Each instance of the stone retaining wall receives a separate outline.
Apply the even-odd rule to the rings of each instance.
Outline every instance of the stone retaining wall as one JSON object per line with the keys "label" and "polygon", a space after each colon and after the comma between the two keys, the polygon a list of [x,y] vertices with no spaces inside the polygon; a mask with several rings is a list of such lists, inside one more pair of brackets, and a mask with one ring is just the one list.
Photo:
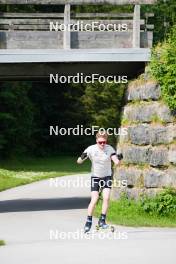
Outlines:
{"label": "stone retaining wall", "polygon": [[[145,81],[141,80],[130,83],[126,95],[127,103],[123,110],[122,123],[122,127],[127,127],[128,135],[120,136],[117,148],[119,152],[122,151],[124,158],[122,164],[115,171],[114,177],[116,184],[113,189],[112,196],[113,199],[118,199],[122,192],[126,192],[128,196],[136,198],[140,196],[140,194],[154,195],[164,187],[172,186],[172,187],[176,188],[176,125],[175,118],[167,106],[167,105],[162,102],[160,86],[153,81]],[[122,186],[122,183],[127,183],[127,187]]]}

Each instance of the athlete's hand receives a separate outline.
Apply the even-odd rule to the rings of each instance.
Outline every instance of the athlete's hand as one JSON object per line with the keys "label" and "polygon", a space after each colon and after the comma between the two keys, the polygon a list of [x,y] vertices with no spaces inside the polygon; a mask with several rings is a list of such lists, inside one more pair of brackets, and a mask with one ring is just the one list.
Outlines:
{"label": "athlete's hand", "polygon": [[78,165],[79,164],[82,164],[84,160],[80,159],[82,158],[80,156],[77,160]]}
{"label": "athlete's hand", "polygon": [[111,157],[112,160],[117,167],[118,164],[119,166],[121,162],[120,161],[117,157],[118,156],[114,155]]}
{"label": "athlete's hand", "polygon": [[121,153],[117,154],[117,157],[120,162],[123,158],[123,155],[124,154]]}

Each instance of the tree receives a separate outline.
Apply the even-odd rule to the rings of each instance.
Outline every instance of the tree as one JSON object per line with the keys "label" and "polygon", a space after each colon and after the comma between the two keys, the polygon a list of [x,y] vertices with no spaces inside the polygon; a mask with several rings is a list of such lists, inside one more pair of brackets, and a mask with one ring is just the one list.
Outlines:
{"label": "tree", "polygon": [[[90,125],[94,125],[102,127],[106,129],[110,127],[115,128],[121,127],[120,126],[121,114],[121,110],[123,103],[123,99],[125,90],[125,86],[124,84],[120,84],[112,83],[113,84],[106,83],[102,84],[98,82],[95,82],[97,83],[85,85],[85,93],[82,97],[85,108],[87,114],[90,118]],[[114,143],[115,144],[116,143],[116,139],[115,137],[111,137],[110,142]]]}
{"label": "tree", "polygon": [[33,126],[33,106],[28,96],[29,91],[31,87],[30,85],[24,82],[4,82],[0,88],[0,132],[1,130],[0,139],[0,152],[2,157],[12,155],[17,152],[21,153],[25,152],[27,148],[31,145],[32,141],[32,136],[34,127]]}
{"label": "tree", "polygon": [[154,18],[151,18],[150,22],[154,24],[154,44],[156,44],[161,41],[164,40],[167,35],[167,34],[175,23],[176,23],[176,4],[175,0],[158,0],[156,4],[152,5],[143,5],[141,9],[142,9],[142,13],[148,12],[150,13],[154,13]]}

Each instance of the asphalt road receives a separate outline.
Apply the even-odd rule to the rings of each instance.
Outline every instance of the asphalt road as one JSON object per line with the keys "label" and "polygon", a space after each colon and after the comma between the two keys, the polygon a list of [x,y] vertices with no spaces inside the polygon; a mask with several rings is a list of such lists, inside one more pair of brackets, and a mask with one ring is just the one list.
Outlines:
{"label": "asphalt road", "polygon": [[94,225],[90,234],[85,236],[83,233],[83,228],[86,217],[86,209],[90,199],[89,180],[89,175],[77,175],[56,178],[55,185],[53,180],[46,180],[11,189],[0,193],[0,239],[6,240],[6,246],[0,247],[0,264],[54,264],[58,263],[67,264],[83,264],[94,263],[103,264],[107,263],[114,264],[118,263],[131,264],[176,264],[176,228],[135,228],[116,226],[115,234],[109,231],[99,232],[95,232],[95,225],[98,219],[94,219]]}

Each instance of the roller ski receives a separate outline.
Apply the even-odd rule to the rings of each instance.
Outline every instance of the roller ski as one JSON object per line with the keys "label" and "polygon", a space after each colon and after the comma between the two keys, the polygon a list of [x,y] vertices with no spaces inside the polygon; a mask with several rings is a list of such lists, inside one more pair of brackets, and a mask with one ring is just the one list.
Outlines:
{"label": "roller ski", "polygon": [[106,220],[106,216],[102,214],[98,222],[98,226],[97,224],[96,229],[97,231],[102,230],[110,230],[112,232],[116,231],[115,230],[114,226],[109,225],[107,224],[105,218]]}
{"label": "roller ski", "polygon": [[108,230],[112,232],[113,234],[115,231],[115,230],[114,226],[106,224],[106,225],[101,226],[97,225],[96,227],[96,231],[104,230]]}

